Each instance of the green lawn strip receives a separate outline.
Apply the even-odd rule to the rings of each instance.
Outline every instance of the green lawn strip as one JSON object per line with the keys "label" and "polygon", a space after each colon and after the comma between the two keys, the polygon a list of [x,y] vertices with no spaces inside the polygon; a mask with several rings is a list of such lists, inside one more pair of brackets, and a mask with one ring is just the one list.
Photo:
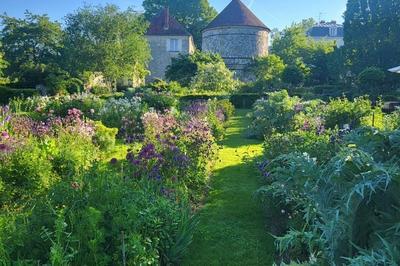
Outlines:
{"label": "green lawn strip", "polygon": [[222,147],[212,180],[210,193],[204,206],[199,213],[200,222],[183,264],[188,265],[271,265],[273,254],[273,238],[267,234],[265,227],[265,217],[261,208],[252,196],[259,186],[259,179],[252,159],[262,155],[262,143],[259,141],[246,139],[244,134],[248,124],[246,113],[250,110],[238,110],[232,120]]}

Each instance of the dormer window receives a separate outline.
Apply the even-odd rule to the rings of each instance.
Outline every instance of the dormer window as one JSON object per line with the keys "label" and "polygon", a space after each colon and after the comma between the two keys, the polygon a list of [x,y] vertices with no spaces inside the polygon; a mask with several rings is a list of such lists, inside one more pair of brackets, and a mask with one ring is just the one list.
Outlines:
{"label": "dormer window", "polygon": [[170,52],[180,52],[180,47],[179,43],[180,45],[179,39],[169,39],[167,45],[167,50]]}
{"label": "dormer window", "polygon": [[329,30],[329,36],[334,37],[336,37],[338,33],[337,27],[330,27]]}

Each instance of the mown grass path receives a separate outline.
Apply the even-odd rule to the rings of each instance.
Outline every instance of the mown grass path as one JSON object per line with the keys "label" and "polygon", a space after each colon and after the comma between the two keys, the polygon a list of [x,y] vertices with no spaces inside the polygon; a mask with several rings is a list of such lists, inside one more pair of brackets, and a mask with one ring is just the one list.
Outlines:
{"label": "mown grass path", "polygon": [[191,245],[184,261],[183,265],[272,265],[273,249],[273,238],[267,234],[265,227],[265,219],[261,208],[252,196],[259,186],[259,179],[252,159],[262,155],[262,143],[259,141],[246,139],[244,135],[248,122],[246,116],[247,110],[237,110],[236,115],[232,120],[225,139],[222,144],[222,149],[219,154],[219,159],[212,179],[210,192],[204,206],[199,212],[200,222]]}

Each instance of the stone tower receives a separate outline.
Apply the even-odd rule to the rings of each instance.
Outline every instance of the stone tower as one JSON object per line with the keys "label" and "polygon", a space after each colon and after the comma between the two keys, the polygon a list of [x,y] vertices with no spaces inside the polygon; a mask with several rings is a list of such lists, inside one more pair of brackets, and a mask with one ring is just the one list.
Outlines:
{"label": "stone tower", "polygon": [[224,60],[226,65],[230,70],[235,72],[238,79],[246,80],[243,71],[253,58],[260,56],[264,56],[268,55],[268,41],[270,29],[253,14],[250,9],[245,6],[240,0],[232,0],[230,4],[203,30],[202,37],[202,50],[220,54]]}
{"label": "stone tower", "polygon": [[149,28],[146,35],[151,51],[152,58],[149,64],[149,69],[151,73],[146,79],[146,81],[153,81],[156,79],[164,79],[167,66],[171,64],[172,58],[176,57],[180,54],[190,54],[194,52],[195,48],[192,35],[186,30],[184,26],[177,22],[175,18],[170,15],[169,8],[165,8],[151,20]]}

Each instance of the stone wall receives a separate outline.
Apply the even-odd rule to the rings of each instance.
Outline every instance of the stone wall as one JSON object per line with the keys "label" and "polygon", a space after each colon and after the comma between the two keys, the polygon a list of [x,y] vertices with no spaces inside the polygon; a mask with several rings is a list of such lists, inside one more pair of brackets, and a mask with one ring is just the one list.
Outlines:
{"label": "stone wall", "polygon": [[[165,79],[165,73],[167,66],[171,64],[172,58],[176,57],[180,54],[190,54],[194,52],[195,48],[192,36],[157,36],[149,35],[146,36],[151,50],[151,54],[152,58],[149,64],[149,69],[151,73],[146,79],[147,82],[151,82],[155,79]],[[180,48],[181,48],[179,52],[174,52],[168,51],[168,43],[170,39],[178,39],[180,43]]]}
{"label": "stone wall", "polygon": [[236,73],[237,77],[243,80],[245,80],[243,71],[253,58],[259,56],[264,56],[268,55],[268,40],[269,34],[267,30],[262,28],[245,26],[231,26],[229,27],[220,27],[218,28],[206,29],[203,33],[202,47],[204,51],[207,51],[220,54],[224,60],[228,68]]}

